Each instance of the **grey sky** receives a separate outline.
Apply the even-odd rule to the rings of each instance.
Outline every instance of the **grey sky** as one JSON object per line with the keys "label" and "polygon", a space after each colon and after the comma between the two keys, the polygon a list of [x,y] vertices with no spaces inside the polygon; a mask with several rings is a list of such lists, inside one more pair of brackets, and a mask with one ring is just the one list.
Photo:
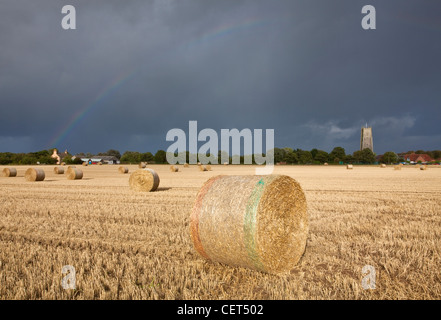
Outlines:
{"label": "grey sky", "polygon": [[[166,132],[174,127],[188,131],[188,121],[197,119],[199,129],[246,128],[275,129],[275,146],[332,151],[334,146],[343,146],[349,153],[359,148],[360,127],[366,123],[373,126],[374,152],[381,153],[390,150],[441,149],[441,2],[437,0],[392,0],[386,1],[330,0],[125,0],[38,0],[0,0],[0,152],[31,152],[55,146],[73,152],[101,152],[109,149],[147,151],[165,150],[171,143],[165,140]],[[361,28],[361,8],[367,4],[375,5],[377,13],[377,30],[366,31]],[[67,4],[75,5],[77,13],[77,30],[63,30],[61,8]]]}

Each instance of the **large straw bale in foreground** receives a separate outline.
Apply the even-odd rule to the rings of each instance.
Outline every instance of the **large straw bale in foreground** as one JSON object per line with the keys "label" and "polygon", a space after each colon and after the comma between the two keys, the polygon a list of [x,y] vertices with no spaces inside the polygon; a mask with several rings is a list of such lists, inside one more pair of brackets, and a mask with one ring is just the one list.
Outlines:
{"label": "large straw bale in foreground", "polygon": [[70,180],[79,180],[83,178],[83,173],[81,169],[73,168],[71,168],[67,170],[67,179]]}
{"label": "large straw bale in foreground", "polygon": [[125,166],[120,166],[118,169],[119,173],[124,174],[128,173],[129,172],[129,168]]}
{"label": "large straw bale in foreground", "polygon": [[25,179],[28,181],[43,181],[45,178],[45,173],[43,169],[30,168],[26,170],[25,175]]}
{"label": "large straw bale in foreground", "polygon": [[138,191],[142,191],[147,192],[154,191],[158,188],[160,181],[159,177],[155,171],[146,167],[145,169],[138,169],[132,173],[129,179],[129,185],[132,190]]}
{"label": "large straw bale in foreground", "polygon": [[17,172],[16,168],[4,168],[2,172],[2,176],[7,177],[16,177],[17,173]]}
{"label": "large straw bale in foreground", "polygon": [[64,169],[65,168],[58,166],[54,168],[54,173],[57,174],[64,174]]}
{"label": "large straw bale in foreground", "polygon": [[245,267],[269,273],[277,273],[291,270],[304,253],[308,230],[307,205],[304,193],[300,185],[293,179],[285,175],[250,176],[225,176],[221,175],[209,179],[202,187],[198,193],[191,215],[190,228],[191,239],[197,252],[206,259],[231,265]]}

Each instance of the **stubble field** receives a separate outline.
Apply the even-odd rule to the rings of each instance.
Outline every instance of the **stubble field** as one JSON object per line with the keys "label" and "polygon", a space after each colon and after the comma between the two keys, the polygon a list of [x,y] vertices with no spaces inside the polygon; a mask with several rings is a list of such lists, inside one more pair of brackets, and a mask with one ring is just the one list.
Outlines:
{"label": "stubble field", "polygon": [[[129,166],[129,174],[119,174],[117,165],[81,167],[85,178],[73,182],[53,173],[53,166],[43,166],[47,178],[41,182],[26,182],[23,176],[28,166],[16,166],[19,176],[12,178],[0,177],[0,299],[441,299],[441,168],[431,167],[425,172],[409,166],[398,171],[388,168],[354,166],[353,171],[341,166],[277,166],[274,173],[290,175],[300,183],[307,197],[310,230],[305,253],[297,266],[288,274],[272,275],[205,261],[194,251],[189,234],[189,216],[198,190],[209,177],[220,174],[254,174],[254,166],[212,166],[213,171],[200,172],[196,166],[180,167],[180,172],[171,173],[168,166],[157,165],[149,166],[159,173],[161,181],[158,192],[142,193],[131,191],[128,185],[129,176],[138,166]],[[76,271],[76,290],[64,290],[61,285],[63,265],[72,265]],[[376,269],[376,290],[362,289],[362,267],[370,264]]]}

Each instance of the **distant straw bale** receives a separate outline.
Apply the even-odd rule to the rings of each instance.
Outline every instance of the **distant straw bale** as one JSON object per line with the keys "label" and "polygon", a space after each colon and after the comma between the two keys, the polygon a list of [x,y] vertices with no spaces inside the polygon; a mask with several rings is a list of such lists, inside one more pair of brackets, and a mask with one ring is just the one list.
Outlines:
{"label": "distant straw bale", "polygon": [[88,163],[87,162],[83,162],[82,165],[84,166],[88,166]]}
{"label": "distant straw bale", "polygon": [[79,180],[83,178],[83,173],[81,169],[73,168],[71,168],[67,170],[67,179],[70,180]]}
{"label": "distant straw bale", "polygon": [[2,176],[5,177],[16,177],[17,173],[17,172],[16,168],[4,168],[2,172]]}
{"label": "distant straw bale", "polygon": [[125,166],[120,166],[118,169],[119,173],[124,174],[128,173],[129,172],[129,168]]}
{"label": "distant straw bale", "polygon": [[141,162],[138,166],[138,167],[144,169],[142,168],[146,168],[146,163],[145,162]]}
{"label": "distant straw bale", "polygon": [[284,175],[246,176],[232,176],[220,175],[210,179],[202,186],[197,195],[190,218],[190,234],[194,247],[199,254],[206,259],[234,266],[244,267],[270,273],[277,273],[289,271],[299,260],[305,251],[308,228],[307,205],[305,195],[300,185],[294,179]]}
{"label": "distant straw bale", "polygon": [[420,168],[420,170],[427,170],[428,169],[427,165],[421,165]]}
{"label": "distant straw bale", "polygon": [[30,168],[26,170],[25,175],[25,179],[28,181],[43,181],[45,178],[45,173],[43,169]]}
{"label": "distant straw bale", "polygon": [[170,167],[170,171],[173,172],[178,172],[179,170],[179,169],[176,165],[176,167],[172,165]]}
{"label": "distant straw bale", "polygon": [[183,166],[184,168],[188,168],[189,166],[188,162],[187,164],[186,162]]}
{"label": "distant straw bale", "polygon": [[57,174],[64,174],[64,168],[59,166],[55,167],[54,168],[54,173]]}
{"label": "distant straw bale", "polygon": [[206,165],[205,167],[207,170],[208,171],[212,171],[211,165]]}
{"label": "distant straw bale", "polygon": [[382,168],[386,168],[387,167],[386,164],[381,164],[380,167]]}
{"label": "distant straw bale", "polygon": [[325,162],[324,165],[327,166],[328,166],[328,163]]}
{"label": "distant straw bale", "polygon": [[352,164],[348,164],[347,167],[347,169],[351,169],[349,170],[353,169],[353,165]]}
{"label": "distant straw bale", "polygon": [[394,168],[394,170],[401,170],[401,167],[403,167],[399,165],[395,165]]}
{"label": "distant straw bale", "polygon": [[154,170],[147,168],[143,169],[138,169],[132,173],[129,179],[129,185],[132,190],[139,191],[148,192],[157,190],[159,185],[160,181],[158,174]]}
{"label": "distant straw bale", "polygon": [[207,169],[204,165],[200,165],[198,166],[200,171],[207,171]]}

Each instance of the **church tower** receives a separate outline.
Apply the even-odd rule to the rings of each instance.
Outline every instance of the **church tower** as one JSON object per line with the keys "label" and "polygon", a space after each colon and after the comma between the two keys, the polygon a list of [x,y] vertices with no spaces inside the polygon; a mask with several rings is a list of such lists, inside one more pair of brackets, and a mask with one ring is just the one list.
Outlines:
{"label": "church tower", "polygon": [[366,123],[366,127],[362,127],[361,130],[360,150],[362,150],[366,148],[369,148],[373,153],[373,144],[372,127],[367,127],[367,125]]}

